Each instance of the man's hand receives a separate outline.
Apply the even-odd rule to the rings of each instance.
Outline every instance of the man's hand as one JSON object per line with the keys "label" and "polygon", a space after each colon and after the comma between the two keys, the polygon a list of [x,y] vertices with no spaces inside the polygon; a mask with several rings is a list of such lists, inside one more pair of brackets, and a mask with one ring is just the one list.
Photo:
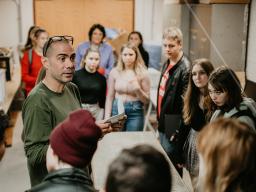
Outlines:
{"label": "man's hand", "polygon": [[111,129],[110,123],[107,123],[103,121],[105,120],[100,120],[95,122],[97,126],[99,126],[102,131],[103,136],[108,133],[111,132],[112,132],[112,127]]}
{"label": "man's hand", "polygon": [[125,114],[123,118],[118,120],[118,122],[111,124],[112,131],[114,131],[114,132],[122,130],[122,129],[127,118],[127,117]]}
{"label": "man's hand", "polygon": [[116,132],[121,130],[123,128],[125,121],[127,118],[127,117],[125,114],[123,118],[118,120],[118,122],[112,124],[108,122],[105,122],[105,120],[100,120],[95,122],[97,126],[98,125],[101,128],[103,136],[108,133],[112,132]]}

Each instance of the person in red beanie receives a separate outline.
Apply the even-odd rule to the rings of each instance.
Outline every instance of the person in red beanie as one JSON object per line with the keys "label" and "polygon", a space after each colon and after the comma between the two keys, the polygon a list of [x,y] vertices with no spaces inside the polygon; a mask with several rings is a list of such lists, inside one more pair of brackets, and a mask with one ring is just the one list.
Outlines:
{"label": "person in red beanie", "polygon": [[90,162],[96,150],[98,141],[102,135],[102,131],[95,122],[95,120],[91,113],[85,110],[80,109],[71,113],[64,121],[57,125],[50,135],[50,144],[47,153],[46,161],[47,169],[49,173],[44,179],[42,183],[36,186],[28,191],[35,192],[45,192],[43,191],[52,192],[60,191],[65,192],[80,192],[84,191],[89,192],[95,191],[92,181],[88,173],[84,170]]}

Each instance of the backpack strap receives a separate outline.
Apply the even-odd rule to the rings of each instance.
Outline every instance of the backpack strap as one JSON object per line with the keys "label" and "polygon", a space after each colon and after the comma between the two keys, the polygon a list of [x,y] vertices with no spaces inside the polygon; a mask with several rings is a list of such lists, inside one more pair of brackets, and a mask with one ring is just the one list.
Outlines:
{"label": "backpack strap", "polygon": [[256,117],[255,117],[250,109],[245,109],[247,110],[240,110],[236,113],[229,117],[234,118],[238,118],[242,116],[246,116],[250,117],[253,121],[256,128]]}
{"label": "backpack strap", "polygon": [[31,74],[31,69],[33,57],[32,48],[28,50],[29,66],[29,74]]}

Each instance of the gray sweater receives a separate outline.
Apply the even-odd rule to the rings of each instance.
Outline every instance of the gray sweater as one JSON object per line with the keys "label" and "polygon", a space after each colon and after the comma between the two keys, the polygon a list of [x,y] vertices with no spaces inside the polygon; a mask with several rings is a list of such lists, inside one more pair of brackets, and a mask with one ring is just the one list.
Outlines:
{"label": "gray sweater", "polygon": [[[248,98],[244,97],[242,102],[241,102],[239,106],[239,110],[250,110],[255,119],[256,117],[256,104],[254,100],[250,98]],[[226,118],[231,117],[233,117],[237,112],[238,114],[238,109],[234,107],[234,108],[227,112],[224,113],[224,115],[220,109],[219,109],[214,112],[211,118],[210,122],[215,121],[213,120],[217,119],[217,118],[222,116]],[[236,118],[242,122],[247,123],[254,131],[256,128],[256,124],[255,126],[254,121],[251,117],[244,115],[238,117]]]}

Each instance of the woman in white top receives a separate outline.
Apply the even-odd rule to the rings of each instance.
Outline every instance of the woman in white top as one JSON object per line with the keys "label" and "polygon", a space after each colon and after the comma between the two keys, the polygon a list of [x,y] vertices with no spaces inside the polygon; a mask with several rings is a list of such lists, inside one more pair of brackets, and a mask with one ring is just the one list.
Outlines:
{"label": "woman in white top", "polygon": [[119,99],[124,105],[124,110],[127,117],[123,130],[124,131],[142,131],[144,122],[144,116],[143,105],[149,103],[150,84],[150,80],[146,68],[137,47],[129,43],[122,46],[120,55],[119,60],[116,67],[112,69],[109,76],[108,85],[108,91],[105,108],[105,118],[108,118],[119,113],[117,104]]}

